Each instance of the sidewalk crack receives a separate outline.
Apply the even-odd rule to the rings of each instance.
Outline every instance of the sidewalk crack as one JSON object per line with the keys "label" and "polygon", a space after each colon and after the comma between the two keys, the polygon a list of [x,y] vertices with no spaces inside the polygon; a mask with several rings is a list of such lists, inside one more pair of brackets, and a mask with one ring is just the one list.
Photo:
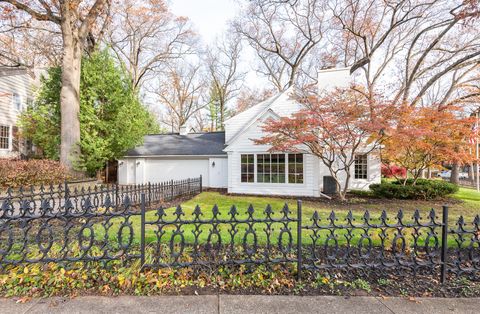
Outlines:
{"label": "sidewalk crack", "polygon": [[376,301],[378,301],[391,312],[391,313],[396,314],[393,310],[384,303],[380,297],[376,297],[374,298],[378,300]]}

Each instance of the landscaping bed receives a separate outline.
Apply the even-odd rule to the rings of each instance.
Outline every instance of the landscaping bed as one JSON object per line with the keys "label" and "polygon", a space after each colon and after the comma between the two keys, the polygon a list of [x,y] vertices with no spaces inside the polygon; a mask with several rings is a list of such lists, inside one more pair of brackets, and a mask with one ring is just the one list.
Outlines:
{"label": "landscaping bed", "polygon": [[37,265],[10,269],[7,273],[0,274],[0,297],[34,297],[96,295],[112,296],[123,295],[172,295],[223,294],[308,295],[378,296],[429,297],[477,297],[480,293],[480,281],[472,280],[467,277],[450,276],[445,284],[440,284],[438,274],[415,274],[410,273],[400,276],[394,272],[377,270],[365,271],[358,270],[322,272],[312,272],[304,271],[301,282],[296,280],[296,266],[291,264],[251,267],[247,266],[225,267],[199,270],[195,271],[190,268],[176,269],[156,269],[140,271],[136,264],[126,265],[120,263],[112,263],[106,266],[99,264],[73,269],[64,268],[58,265]]}

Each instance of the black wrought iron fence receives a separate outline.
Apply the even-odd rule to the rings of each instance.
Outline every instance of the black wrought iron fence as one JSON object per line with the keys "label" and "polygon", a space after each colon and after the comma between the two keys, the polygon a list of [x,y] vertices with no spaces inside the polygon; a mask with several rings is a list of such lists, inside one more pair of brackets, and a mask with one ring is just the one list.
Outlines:
{"label": "black wrought iron fence", "polygon": [[[186,213],[180,205],[170,212],[161,207],[157,209],[153,220],[146,220],[144,211],[142,211],[141,247],[142,257],[141,264],[148,268],[225,265],[277,263],[295,262],[297,253],[294,244],[294,237],[291,229],[297,224],[299,215],[293,215],[286,203],[280,212],[274,213],[270,205],[263,210],[257,210],[251,205],[244,211],[240,211],[233,205],[228,212],[221,213],[216,205],[209,211],[204,211],[198,206],[186,217]],[[145,230],[148,226],[155,235],[155,239],[149,245],[149,258],[146,262],[145,235]]]}
{"label": "black wrought iron fence", "polygon": [[127,195],[124,200],[122,205],[116,207],[107,194],[101,206],[94,206],[91,198],[87,197],[80,207],[69,206],[70,202],[59,211],[54,209],[48,199],[44,200],[36,211],[27,203],[18,211],[10,210],[4,206],[0,212],[0,266],[4,268],[10,265],[41,263],[106,262],[116,260],[128,260],[140,258],[140,250],[134,244],[134,234],[132,218],[141,214],[134,210]]}
{"label": "black wrought iron fence", "polygon": [[53,212],[62,212],[63,209],[72,207],[79,210],[82,210],[83,203],[88,199],[94,207],[101,207],[107,199],[114,205],[120,205],[127,195],[132,205],[139,205],[142,193],[146,195],[146,200],[149,205],[159,202],[171,201],[179,197],[195,195],[202,191],[202,176],[196,178],[190,178],[182,180],[173,180],[165,182],[130,185],[109,184],[84,187],[71,187],[67,182],[58,185],[22,187],[16,189],[8,188],[4,193],[0,194],[0,205],[4,210],[12,210],[21,212],[23,208],[28,208],[32,211],[38,211],[42,205],[47,201]]}
{"label": "black wrought iron fence", "polygon": [[99,262],[139,260],[143,268],[186,267],[214,269],[221,265],[296,264],[298,279],[307,272],[366,270],[393,271],[404,274],[428,273],[439,276],[443,283],[447,273],[477,277],[480,272],[480,217],[476,217],[473,222],[466,222],[461,217],[454,228],[448,228],[448,206],[438,212],[433,209],[427,212],[416,211],[407,215],[403,210],[391,214],[386,211],[375,217],[366,211],[360,215],[356,212],[341,213],[333,211],[327,216],[315,212],[307,217],[302,211],[302,204],[300,200],[293,211],[288,205],[274,209],[269,205],[265,208],[218,208],[206,209],[185,207],[167,208],[150,205],[150,201],[162,196],[169,197],[183,193],[195,193],[194,184],[201,190],[201,182],[188,180],[173,188],[169,185],[160,185],[155,189],[146,190],[154,196],[141,192],[139,200],[140,211],[133,209],[132,194],[124,193],[120,205],[107,192],[101,204],[95,205],[96,194],[85,194],[78,208],[67,198],[61,210],[55,210],[50,199],[44,199],[35,211],[27,202],[18,210],[12,209],[5,201],[0,210],[0,267],[30,263],[42,263]]}

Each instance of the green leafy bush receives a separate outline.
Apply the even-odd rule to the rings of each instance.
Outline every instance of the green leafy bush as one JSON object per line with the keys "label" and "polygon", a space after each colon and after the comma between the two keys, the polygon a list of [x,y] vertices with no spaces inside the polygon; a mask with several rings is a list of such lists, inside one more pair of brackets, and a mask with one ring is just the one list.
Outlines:
{"label": "green leafy bush", "polygon": [[423,199],[428,200],[446,196],[447,195],[452,194],[458,191],[458,186],[448,182],[440,180],[436,180],[418,179],[414,186],[414,180],[409,178],[404,186],[403,182],[397,181],[386,182],[384,181],[380,184],[373,184],[369,186],[375,196],[384,198],[407,199]]}
{"label": "green leafy bush", "polygon": [[7,159],[1,160],[0,158],[0,187],[14,187],[47,184],[53,184],[60,183],[70,178],[69,171],[58,162],[50,160],[23,160]]}

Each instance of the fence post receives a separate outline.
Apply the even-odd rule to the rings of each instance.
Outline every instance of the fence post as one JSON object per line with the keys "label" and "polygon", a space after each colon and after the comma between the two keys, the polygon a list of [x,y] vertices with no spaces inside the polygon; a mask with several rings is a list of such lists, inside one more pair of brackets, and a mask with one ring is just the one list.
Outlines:
{"label": "fence post", "polygon": [[148,185],[148,201],[150,207],[152,200],[151,182],[149,180]]}
{"label": "fence post", "polygon": [[140,251],[141,256],[140,257],[141,261],[141,265],[142,269],[145,262],[145,213],[146,209],[145,198],[145,193],[141,193],[141,225],[140,246]]}
{"label": "fence post", "polygon": [[171,196],[170,200],[172,201],[174,198],[174,180],[171,180]]}
{"label": "fence post", "polygon": [[442,284],[446,282],[447,262],[448,240],[448,206],[444,205],[442,208],[442,237],[441,258],[441,276],[440,280]]}
{"label": "fence post", "polygon": [[301,280],[302,262],[302,201],[298,199],[297,204],[297,280],[299,281]]}
{"label": "fence post", "polygon": [[201,176],[200,174],[200,193],[204,192],[203,191],[202,174]]}
{"label": "fence post", "polygon": [[117,206],[120,205],[121,201],[119,195],[119,185],[117,181],[115,184],[115,201]]}
{"label": "fence post", "polygon": [[67,180],[65,180],[64,183],[64,203],[65,213],[68,213],[68,210],[67,205],[69,197],[69,190]]}

